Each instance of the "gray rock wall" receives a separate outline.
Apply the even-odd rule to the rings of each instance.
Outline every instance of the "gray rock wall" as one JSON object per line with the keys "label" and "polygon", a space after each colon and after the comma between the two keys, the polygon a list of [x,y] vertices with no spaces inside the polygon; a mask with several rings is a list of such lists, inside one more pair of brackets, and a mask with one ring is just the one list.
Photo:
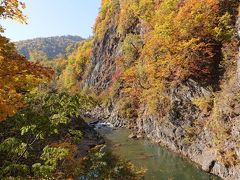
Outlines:
{"label": "gray rock wall", "polygon": [[[237,62],[237,67],[238,79],[238,83],[240,86],[240,48],[239,46],[239,50]],[[236,23],[237,26],[238,38],[240,41],[240,17],[238,17],[237,21],[237,25]]]}
{"label": "gray rock wall", "polygon": [[115,65],[115,59],[118,55],[119,49],[120,39],[121,41],[120,37],[116,32],[116,26],[112,25],[106,32],[104,35],[103,39],[99,40],[95,40],[93,49],[92,64],[92,68],[90,73],[85,82],[85,87],[91,87],[95,92],[99,93],[107,88],[108,88],[112,81],[112,77],[114,73],[116,68]]}
{"label": "gray rock wall", "polygon": [[[120,117],[118,113],[118,106],[110,109],[104,108],[97,108],[92,113],[93,118],[106,121],[111,123],[117,127],[125,127],[133,129],[133,133],[138,137],[145,137],[152,141],[168,148],[177,153],[186,157],[195,163],[197,163],[203,170],[216,175],[224,179],[231,180],[236,180],[240,179],[240,166],[230,167],[226,166],[218,160],[217,151],[218,150],[214,149],[212,133],[204,126],[208,122],[207,114],[200,111],[192,102],[193,99],[201,97],[209,97],[212,95],[210,90],[205,89],[192,80],[179,85],[170,91],[171,101],[171,105],[170,110],[165,117],[159,120],[156,116],[148,115],[147,107],[143,107],[143,113],[135,121],[134,126],[129,125],[129,120]],[[189,141],[189,134],[188,129],[192,129],[196,135]]]}

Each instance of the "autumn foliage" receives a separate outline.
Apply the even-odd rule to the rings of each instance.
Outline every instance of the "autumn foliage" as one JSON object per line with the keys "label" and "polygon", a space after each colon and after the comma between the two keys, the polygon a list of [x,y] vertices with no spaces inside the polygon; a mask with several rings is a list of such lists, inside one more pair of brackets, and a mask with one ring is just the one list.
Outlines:
{"label": "autumn foliage", "polygon": [[22,97],[23,94],[29,91],[37,85],[47,80],[51,75],[51,70],[44,68],[39,65],[29,62],[23,57],[17,53],[13,44],[9,43],[8,39],[4,38],[5,37],[0,36],[0,121],[11,115],[15,114],[18,109],[24,106],[24,101]]}
{"label": "autumn foliage", "polygon": [[[25,3],[21,2],[23,1],[15,0],[2,0],[0,3],[0,19],[5,19],[9,18],[17,21],[22,23],[26,23],[27,17],[23,14],[22,10],[25,9]],[[3,29],[1,25],[0,26],[0,32],[3,32]]]}
{"label": "autumn foliage", "polygon": [[87,74],[90,67],[90,60],[92,53],[92,40],[87,40],[79,44],[75,51],[69,56],[68,57],[66,61],[67,62],[65,67],[62,71],[59,77],[58,81],[58,85],[59,89],[71,91],[78,91],[76,90],[80,88],[81,81],[85,79]]}
{"label": "autumn foliage", "polygon": [[[18,54],[15,47],[13,43],[10,43],[8,39],[0,35],[0,121],[4,120],[7,117],[15,114],[18,109],[24,107],[24,101],[22,95],[29,91],[36,86],[41,83],[45,81],[51,76],[51,72],[48,68],[44,68],[39,65],[28,62],[25,58]],[[24,3],[22,3],[16,0],[3,0],[0,5],[0,18],[10,18],[21,22],[25,22],[26,18],[22,13],[21,9],[25,7]]]}
{"label": "autumn foliage", "polygon": [[147,103],[149,108],[159,112],[162,109],[163,103],[167,104],[166,93],[168,89],[176,84],[191,78],[205,86],[211,85],[219,81],[222,71],[220,66],[221,58],[222,45],[231,40],[234,34],[234,23],[233,14],[236,2],[233,0],[231,4],[221,0],[154,0],[106,0],[102,2],[102,8],[95,26],[95,33],[97,37],[103,36],[111,24],[117,27],[117,31],[124,39],[122,45],[121,63],[117,63],[117,70],[121,72],[119,76],[123,81],[122,96],[128,96],[133,99],[138,98],[143,103]]}
{"label": "autumn foliage", "polygon": [[97,39],[101,39],[109,26],[111,23],[112,22],[117,22],[117,21],[116,11],[118,9],[119,5],[119,1],[113,0],[102,0],[101,3],[101,8],[97,18],[96,21],[94,28],[95,38]]}
{"label": "autumn foliage", "polygon": [[[135,173],[132,165],[128,163],[117,163],[117,159],[104,152],[104,147],[97,147],[81,162],[75,158],[83,134],[76,125],[80,125],[82,115],[90,111],[97,103],[87,90],[82,93],[82,87],[87,86],[86,80],[94,66],[104,66],[111,55],[114,59],[107,68],[112,68],[115,72],[111,74],[105,83],[110,86],[105,91],[101,92],[99,99],[106,102],[103,106],[108,106],[110,111],[116,107],[118,115],[129,120],[135,125],[135,119],[146,113],[160,119],[166,117],[171,103],[171,91],[188,79],[192,79],[203,86],[219,86],[223,70],[224,58],[230,61],[235,56],[225,49],[230,54],[227,58],[223,48],[228,43],[235,47],[237,43],[232,40],[236,32],[234,26],[237,0],[102,0],[101,8],[94,27],[94,37],[78,44],[75,50],[65,56],[60,57],[54,61],[45,61],[46,56],[41,51],[29,53],[33,60],[44,61],[44,65],[51,67],[56,71],[53,83],[47,86],[40,86],[49,80],[53,74],[51,69],[43,67],[39,64],[27,61],[25,57],[19,55],[13,43],[10,43],[8,39],[0,35],[0,132],[0,152],[1,156],[0,163],[0,178],[11,177],[35,178],[40,179],[50,179],[54,176],[58,179],[72,177],[76,175],[74,171],[79,171],[77,176],[84,179],[102,177],[106,179],[121,178],[125,175],[131,179],[142,176],[142,172]],[[21,12],[25,7],[24,3],[17,0],[1,0],[0,5],[0,19],[12,19],[26,24],[26,16]],[[92,50],[102,43],[104,47],[99,49],[106,52],[110,56],[103,58],[103,62],[92,64],[91,59],[94,54]],[[192,104],[206,112],[213,105],[212,99],[194,99]],[[109,38],[109,33],[116,33],[117,42]],[[219,129],[215,134],[225,134],[225,129]],[[214,119],[218,120],[218,109],[216,110]],[[214,125],[223,126],[222,124],[213,121]],[[117,49],[118,53],[111,52],[113,49]],[[98,77],[95,81],[103,81]],[[62,171],[65,163],[66,171]],[[0,26],[0,33],[4,28]]]}

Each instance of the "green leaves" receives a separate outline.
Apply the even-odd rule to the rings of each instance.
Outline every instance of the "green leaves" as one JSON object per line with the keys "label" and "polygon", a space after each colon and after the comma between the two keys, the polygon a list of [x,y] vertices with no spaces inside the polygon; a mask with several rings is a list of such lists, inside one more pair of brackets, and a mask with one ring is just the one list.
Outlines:
{"label": "green leaves", "polygon": [[56,167],[58,161],[61,160],[68,155],[68,150],[63,148],[59,148],[46,146],[43,150],[43,152],[40,158],[45,161],[45,165],[48,165]]}
{"label": "green leaves", "polygon": [[[81,115],[84,111],[89,110],[94,106],[95,101],[90,96],[86,96],[82,94],[70,95],[66,93],[58,93],[57,91],[49,90],[36,90],[25,96],[25,100],[28,105],[14,116],[3,122],[10,125],[11,129],[5,129],[9,131],[9,135],[5,131],[0,135],[0,139],[4,139],[0,145],[0,153],[5,155],[0,164],[0,173],[2,172],[3,177],[9,176],[16,177],[20,176],[25,177],[29,176],[38,178],[51,179],[57,171],[61,174],[61,170],[58,170],[59,165],[61,165],[61,160],[67,157],[71,149],[67,146],[62,146],[60,141],[66,139],[72,143],[72,145],[77,144],[82,140],[82,132],[79,130],[71,126],[72,119]],[[7,137],[2,137],[5,133]]]}
{"label": "green leaves", "polygon": [[27,133],[32,132],[36,129],[37,126],[35,125],[31,125],[29,126],[25,126],[21,128],[21,135],[23,135]]}
{"label": "green leaves", "polygon": [[1,143],[0,146],[0,151],[3,152],[4,152],[15,157],[20,156],[25,157],[23,158],[28,158],[27,145],[27,144],[18,139],[14,137],[10,138],[8,138]]}
{"label": "green leaves", "polygon": [[140,179],[142,178],[145,171],[141,169],[140,170],[135,168],[132,164],[128,162],[122,161],[117,158],[112,154],[106,150],[106,146],[102,145],[104,146],[98,146],[92,149],[89,155],[83,160],[81,170],[80,178],[81,180],[90,179]]}
{"label": "green leaves", "polygon": [[83,135],[81,131],[79,130],[69,129],[69,134],[73,137],[74,143],[78,144],[78,142],[79,144],[82,138],[82,134]]}
{"label": "green leaves", "polygon": [[20,177],[26,177],[30,172],[30,170],[28,166],[27,165],[10,162],[8,162],[3,165],[5,166],[0,167],[0,178],[3,179],[5,178],[3,177],[8,177],[9,179],[13,178],[11,179],[17,179],[17,178],[15,178],[10,175],[15,174],[19,175],[18,176],[18,179],[19,179],[23,179]]}
{"label": "green leaves", "polygon": [[21,115],[18,119],[18,124],[20,124],[23,126],[21,128],[22,134],[31,133],[36,134],[50,135],[57,132],[59,125],[66,124],[70,121],[72,117],[78,117],[82,113],[90,109],[94,106],[94,100],[90,97],[84,95],[78,94],[72,96],[66,93],[56,93],[45,91],[47,92],[37,92],[33,93],[27,97],[27,101],[29,105],[27,108],[21,111]]}
{"label": "green leaves", "polygon": [[36,163],[32,165],[33,170],[36,177],[47,178],[53,178],[51,174],[53,172],[56,170],[58,162],[63,159],[67,156],[69,151],[67,149],[61,148],[52,147],[46,146],[43,150],[43,152],[40,158],[40,159],[44,161],[44,162],[43,166],[41,163]]}
{"label": "green leaves", "polygon": [[81,94],[72,95],[72,96],[66,93],[58,93],[46,91],[38,91],[27,96],[26,100],[28,103],[28,107],[22,110],[13,118],[15,122],[21,131],[21,135],[25,135],[30,134],[35,136],[39,139],[43,139],[48,136],[58,133],[59,126],[69,123],[73,117],[78,117],[84,112],[91,109],[94,106],[95,102],[92,98]]}
{"label": "green leaves", "polygon": [[217,27],[214,30],[216,34],[216,39],[220,42],[229,41],[232,37],[234,33],[234,27],[231,22],[232,18],[232,17],[227,11],[224,15],[219,18],[219,22]]}

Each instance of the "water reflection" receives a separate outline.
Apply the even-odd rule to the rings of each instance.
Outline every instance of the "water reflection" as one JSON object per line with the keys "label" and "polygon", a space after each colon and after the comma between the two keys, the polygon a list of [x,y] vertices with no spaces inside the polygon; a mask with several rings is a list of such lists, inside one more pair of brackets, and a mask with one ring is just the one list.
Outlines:
{"label": "water reflection", "polygon": [[107,127],[98,129],[98,131],[105,136],[108,145],[115,154],[121,157],[131,161],[136,165],[147,169],[146,175],[146,179],[153,180],[198,180],[217,180],[221,178],[210,175],[202,171],[195,166],[193,164],[171,152],[157,145],[153,144],[148,141],[144,140],[134,140],[128,138],[129,131],[125,129],[112,130]]}

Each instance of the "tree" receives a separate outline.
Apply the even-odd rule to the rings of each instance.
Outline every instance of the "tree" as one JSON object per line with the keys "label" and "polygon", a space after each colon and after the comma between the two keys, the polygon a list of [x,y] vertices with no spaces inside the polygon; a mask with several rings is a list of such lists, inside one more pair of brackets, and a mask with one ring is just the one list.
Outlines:
{"label": "tree", "polygon": [[[0,153],[1,157],[0,166],[0,179],[3,179],[7,177],[21,177],[21,179],[25,179],[30,176],[39,179],[47,179],[58,176],[57,172],[62,171],[58,167],[64,163],[60,160],[66,159],[69,155],[74,156],[71,153],[74,147],[78,144],[82,137],[82,133],[79,129],[82,120],[79,115],[89,110],[94,106],[95,102],[90,96],[79,94],[72,96],[66,93],[59,93],[51,89],[44,90],[42,87],[41,90],[37,90],[29,94],[25,98],[28,106],[18,111],[18,113],[12,117],[0,123],[1,134],[0,135]],[[60,143],[64,140],[68,142]],[[60,175],[65,176],[65,173]],[[74,125],[73,121],[76,121]]]}
{"label": "tree", "polygon": [[[123,81],[122,96],[126,96],[130,98],[137,97],[144,103],[156,110],[156,112],[164,107],[162,103],[168,104],[168,98],[165,98],[169,88],[190,78],[206,86],[218,82],[222,72],[220,65],[221,58],[222,45],[233,37],[234,31],[234,20],[232,14],[236,13],[235,6],[235,0],[228,1],[220,0],[193,0],[189,1],[183,0],[182,1],[176,0],[121,0],[120,3],[120,9],[118,17],[118,30],[124,38],[122,45],[121,63],[116,58],[117,70],[119,64],[125,66],[119,76]],[[139,28],[141,26],[141,34],[137,35]],[[114,1],[108,1],[109,3]]]}
{"label": "tree", "polygon": [[94,30],[95,36],[97,39],[101,39],[109,26],[110,26],[110,24],[117,22],[118,17],[117,14],[120,4],[119,5],[119,0],[102,0],[101,3],[101,8],[98,16],[95,23]]}
{"label": "tree", "polygon": [[90,62],[92,51],[92,40],[87,40],[83,42],[82,42],[76,50],[68,57],[67,64],[65,68],[59,77],[59,81],[58,82],[59,88],[71,91],[74,91],[82,80],[83,80],[87,73],[90,66]]}
{"label": "tree", "polygon": [[33,62],[37,62],[46,61],[48,60],[48,57],[46,53],[42,51],[32,50],[34,51],[30,51],[29,54],[29,60]]}
{"label": "tree", "polygon": [[39,84],[45,82],[50,78],[52,73],[50,69],[41,67],[42,66],[28,62],[25,58],[18,54],[13,44],[8,42],[10,41],[0,35],[0,121],[3,120],[7,117],[15,114],[19,108],[22,108],[25,104],[23,99],[23,95],[28,92]]}
{"label": "tree", "polygon": [[[51,72],[49,69],[41,67],[40,65],[28,62],[25,58],[18,54],[16,50],[14,44],[10,43],[8,39],[0,35],[0,121],[4,120],[7,117],[15,114],[17,110],[24,106],[24,101],[22,95],[29,91],[37,85],[45,81],[51,76]],[[8,18],[20,21],[20,22],[24,23],[26,22],[26,18],[22,13],[21,9],[25,8],[25,4],[17,0],[2,0],[0,6],[0,19],[4,18],[4,19]]]}
{"label": "tree", "polygon": [[[25,15],[23,14],[22,9],[25,9],[25,3],[22,2],[18,0],[2,0],[0,3],[0,19],[5,19],[9,18],[20,22],[22,23],[26,23],[26,19],[27,19]],[[0,30],[3,31],[3,29],[0,25]]]}

